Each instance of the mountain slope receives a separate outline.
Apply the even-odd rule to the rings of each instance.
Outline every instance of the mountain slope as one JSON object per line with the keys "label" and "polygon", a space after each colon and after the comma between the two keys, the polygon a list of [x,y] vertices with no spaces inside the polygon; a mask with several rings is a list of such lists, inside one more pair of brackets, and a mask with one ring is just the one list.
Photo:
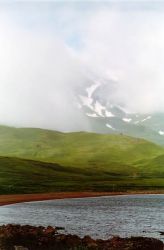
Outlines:
{"label": "mountain slope", "polygon": [[104,191],[117,191],[141,189],[160,189],[164,188],[164,148],[144,140],[122,135],[98,134],[84,132],[72,133],[64,133],[40,129],[26,128],[15,128],[0,126],[0,187],[1,193],[28,193],[39,192],[62,191],[79,191],[83,190]]}
{"label": "mountain slope", "polygon": [[124,106],[120,104],[115,102],[113,98],[114,88],[114,82],[109,82],[109,80],[101,79],[100,81],[96,80],[92,80],[88,85],[83,88],[78,90],[76,95],[77,97],[77,105],[79,108],[79,112],[82,112],[90,126],[89,129],[90,132],[101,133],[109,133],[118,134],[122,133],[130,136],[142,138],[146,139],[161,145],[164,145],[164,113],[151,113],[147,114],[137,113],[133,113],[127,110]]}
{"label": "mountain slope", "polygon": [[19,157],[23,158],[57,163],[68,166],[81,167],[86,168],[95,166],[101,168],[108,167],[109,163],[115,162],[126,165],[134,163],[141,159],[148,160],[164,153],[164,149],[159,146],[144,140],[122,135],[98,134],[84,132],[68,133],[64,133],[40,129],[26,128],[13,128],[0,126],[0,155],[5,156]]}
{"label": "mountain slope", "polygon": [[141,169],[137,169],[133,166],[131,166],[132,170],[128,173],[123,171],[124,167],[122,164],[115,172],[110,172],[110,165],[108,171],[98,170],[95,171],[94,167],[89,169],[83,169],[68,167],[64,167],[58,164],[27,160],[17,158],[5,157],[0,157],[0,194],[29,193],[38,193],[62,191],[116,191],[139,190],[155,190],[164,189],[164,170],[156,171],[156,172],[152,169],[146,173]]}

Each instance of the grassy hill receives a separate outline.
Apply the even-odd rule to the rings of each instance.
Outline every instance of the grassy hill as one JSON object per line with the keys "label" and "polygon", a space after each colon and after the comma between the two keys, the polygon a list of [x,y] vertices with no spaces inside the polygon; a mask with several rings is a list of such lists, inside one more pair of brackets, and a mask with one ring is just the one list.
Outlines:
{"label": "grassy hill", "polygon": [[121,164],[130,164],[142,159],[150,159],[156,156],[163,154],[164,152],[163,148],[145,140],[122,135],[99,134],[83,132],[69,133],[64,133],[53,131],[40,129],[26,128],[13,128],[0,126],[0,155],[6,156],[19,157],[29,159],[58,163],[71,166],[87,168],[87,167],[92,166],[104,167],[108,166],[109,162],[121,162]]}
{"label": "grassy hill", "polygon": [[86,169],[70,167],[65,167],[58,164],[52,163],[48,163],[30,160],[26,160],[17,158],[4,157],[0,157],[0,194],[29,193],[47,192],[64,191],[116,191],[139,190],[164,189],[164,183],[163,179],[164,175],[164,171],[160,172],[149,171],[147,174],[139,170],[137,171],[134,167],[128,174],[123,172],[123,170],[115,172],[110,172],[110,166],[108,171],[98,170],[90,169]]}
{"label": "grassy hill", "polygon": [[64,133],[40,129],[24,128],[13,128],[0,126],[0,193],[22,193],[75,190],[90,190],[103,191],[133,189],[153,189],[164,188],[164,148],[147,141],[122,135],[106,135],[82,132],[74,133]]}

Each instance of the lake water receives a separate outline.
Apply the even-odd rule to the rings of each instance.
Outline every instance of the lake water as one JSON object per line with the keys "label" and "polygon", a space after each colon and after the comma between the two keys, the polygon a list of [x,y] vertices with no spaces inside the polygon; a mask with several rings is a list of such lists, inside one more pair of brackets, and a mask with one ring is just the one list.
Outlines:
{"label": "lake water", "polygon": [[108,238],[114,235],[118,235],[123,237],[128,236],[145,236],[158,238],[164,241],[164,236],[160,235],[159,231],[164,231],[164,195],[129,195],[125,196],[110,196],[93,198],[69,199],[34,202],[29,202],[5,206],[0,207],[0,224],[15,223],[47,226],[48,225],[66,227],[64,232],[76,234],[81,236],[90,235],[95,238]]}

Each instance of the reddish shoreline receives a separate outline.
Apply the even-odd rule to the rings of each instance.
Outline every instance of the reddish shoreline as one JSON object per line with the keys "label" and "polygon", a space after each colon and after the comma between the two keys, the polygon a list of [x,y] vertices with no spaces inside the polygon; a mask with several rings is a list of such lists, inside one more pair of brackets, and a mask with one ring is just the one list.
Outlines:
{"label": "reddish shoreline", "polygon": [[24,202],[37,201],[51,200],[55,199],[74,198],[96,197],[102,196],[121,195],[143,194],[164,194],[164,190],[159,190],[161,191],[146,191],[134,192],[136,191],[128,192],[88,192],[59,192],[49,193],[29,194],[24,194],[4,195],[0,195],[0,206],[18,203]]}

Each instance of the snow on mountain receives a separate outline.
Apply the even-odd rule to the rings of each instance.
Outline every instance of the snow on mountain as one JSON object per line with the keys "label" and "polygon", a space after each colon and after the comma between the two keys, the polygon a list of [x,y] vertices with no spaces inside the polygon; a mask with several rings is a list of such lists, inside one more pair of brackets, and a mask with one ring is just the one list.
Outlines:
{"label": "snow on mountain", "polygon": [[100,114],[98,115],[104,117],[103,111],[106,109],[105,107],[100,104],[102,103],[100,103],[97,101],[96,100],[94,107],[94,111],[98,114]]}
{"label": "snow on mountain", "polygon": [[93,99],[87,96],[85,96],[79,95],[80,101],[81,99],[81,104],[85,106],[86,106],[92,110],[93,110],[93,106],[92,105]]}
{"label": "snow on mountain", "polygon": [[132,119],[130,118],[124,118],[122,119],[124,122],[128,122],[128,123],[132,121]]}
{"label": "snow on mountain", "polygon": [[107,127],[112,129],[113,130],[117,130],[111,126],[111,125],[107,123],[106,126]]}
{"label": "snow on mountain", "polygon": [[115,115],[111,112],[107,110],[105,110],[105,116],[108,117],[114,117]]}
{"label": "snow on mountain", "polygon": [[87,88],[86,89],[87,94],[88,92],[88,97],[91,98],[93,93],[94,93],[94,91],[102,84],[100,82],[96,82],[96,83]]}
{"label": "snow on mountain", "polygon": [[144,138],[164,145],[164,131],[160,128],[164,126],[164,114],[150,114],[130,113],[125,107],[120,104],[114,103],[114,99],[113,99],[111,94],[113,86],[109,87],[110,84],[106,84],[105,80],[99,81],[101,80],[96,81],[89,81],[84,88],[79,89],[77,95],[77,104],[81,111],[86,117],[90,126],[90,131],[100,133],[117,133],[126,134],[131,136]]}
{"label": "snow on mountain", "polygon": [[87,116],[92,117],[98,117],[98,115],[94,113],[86,113]]}
{"label": "snow on mountain", "polygon": [[149,116],[140,121],[141,122],[145,122],[147,120],[151,119],[151,116]]}

